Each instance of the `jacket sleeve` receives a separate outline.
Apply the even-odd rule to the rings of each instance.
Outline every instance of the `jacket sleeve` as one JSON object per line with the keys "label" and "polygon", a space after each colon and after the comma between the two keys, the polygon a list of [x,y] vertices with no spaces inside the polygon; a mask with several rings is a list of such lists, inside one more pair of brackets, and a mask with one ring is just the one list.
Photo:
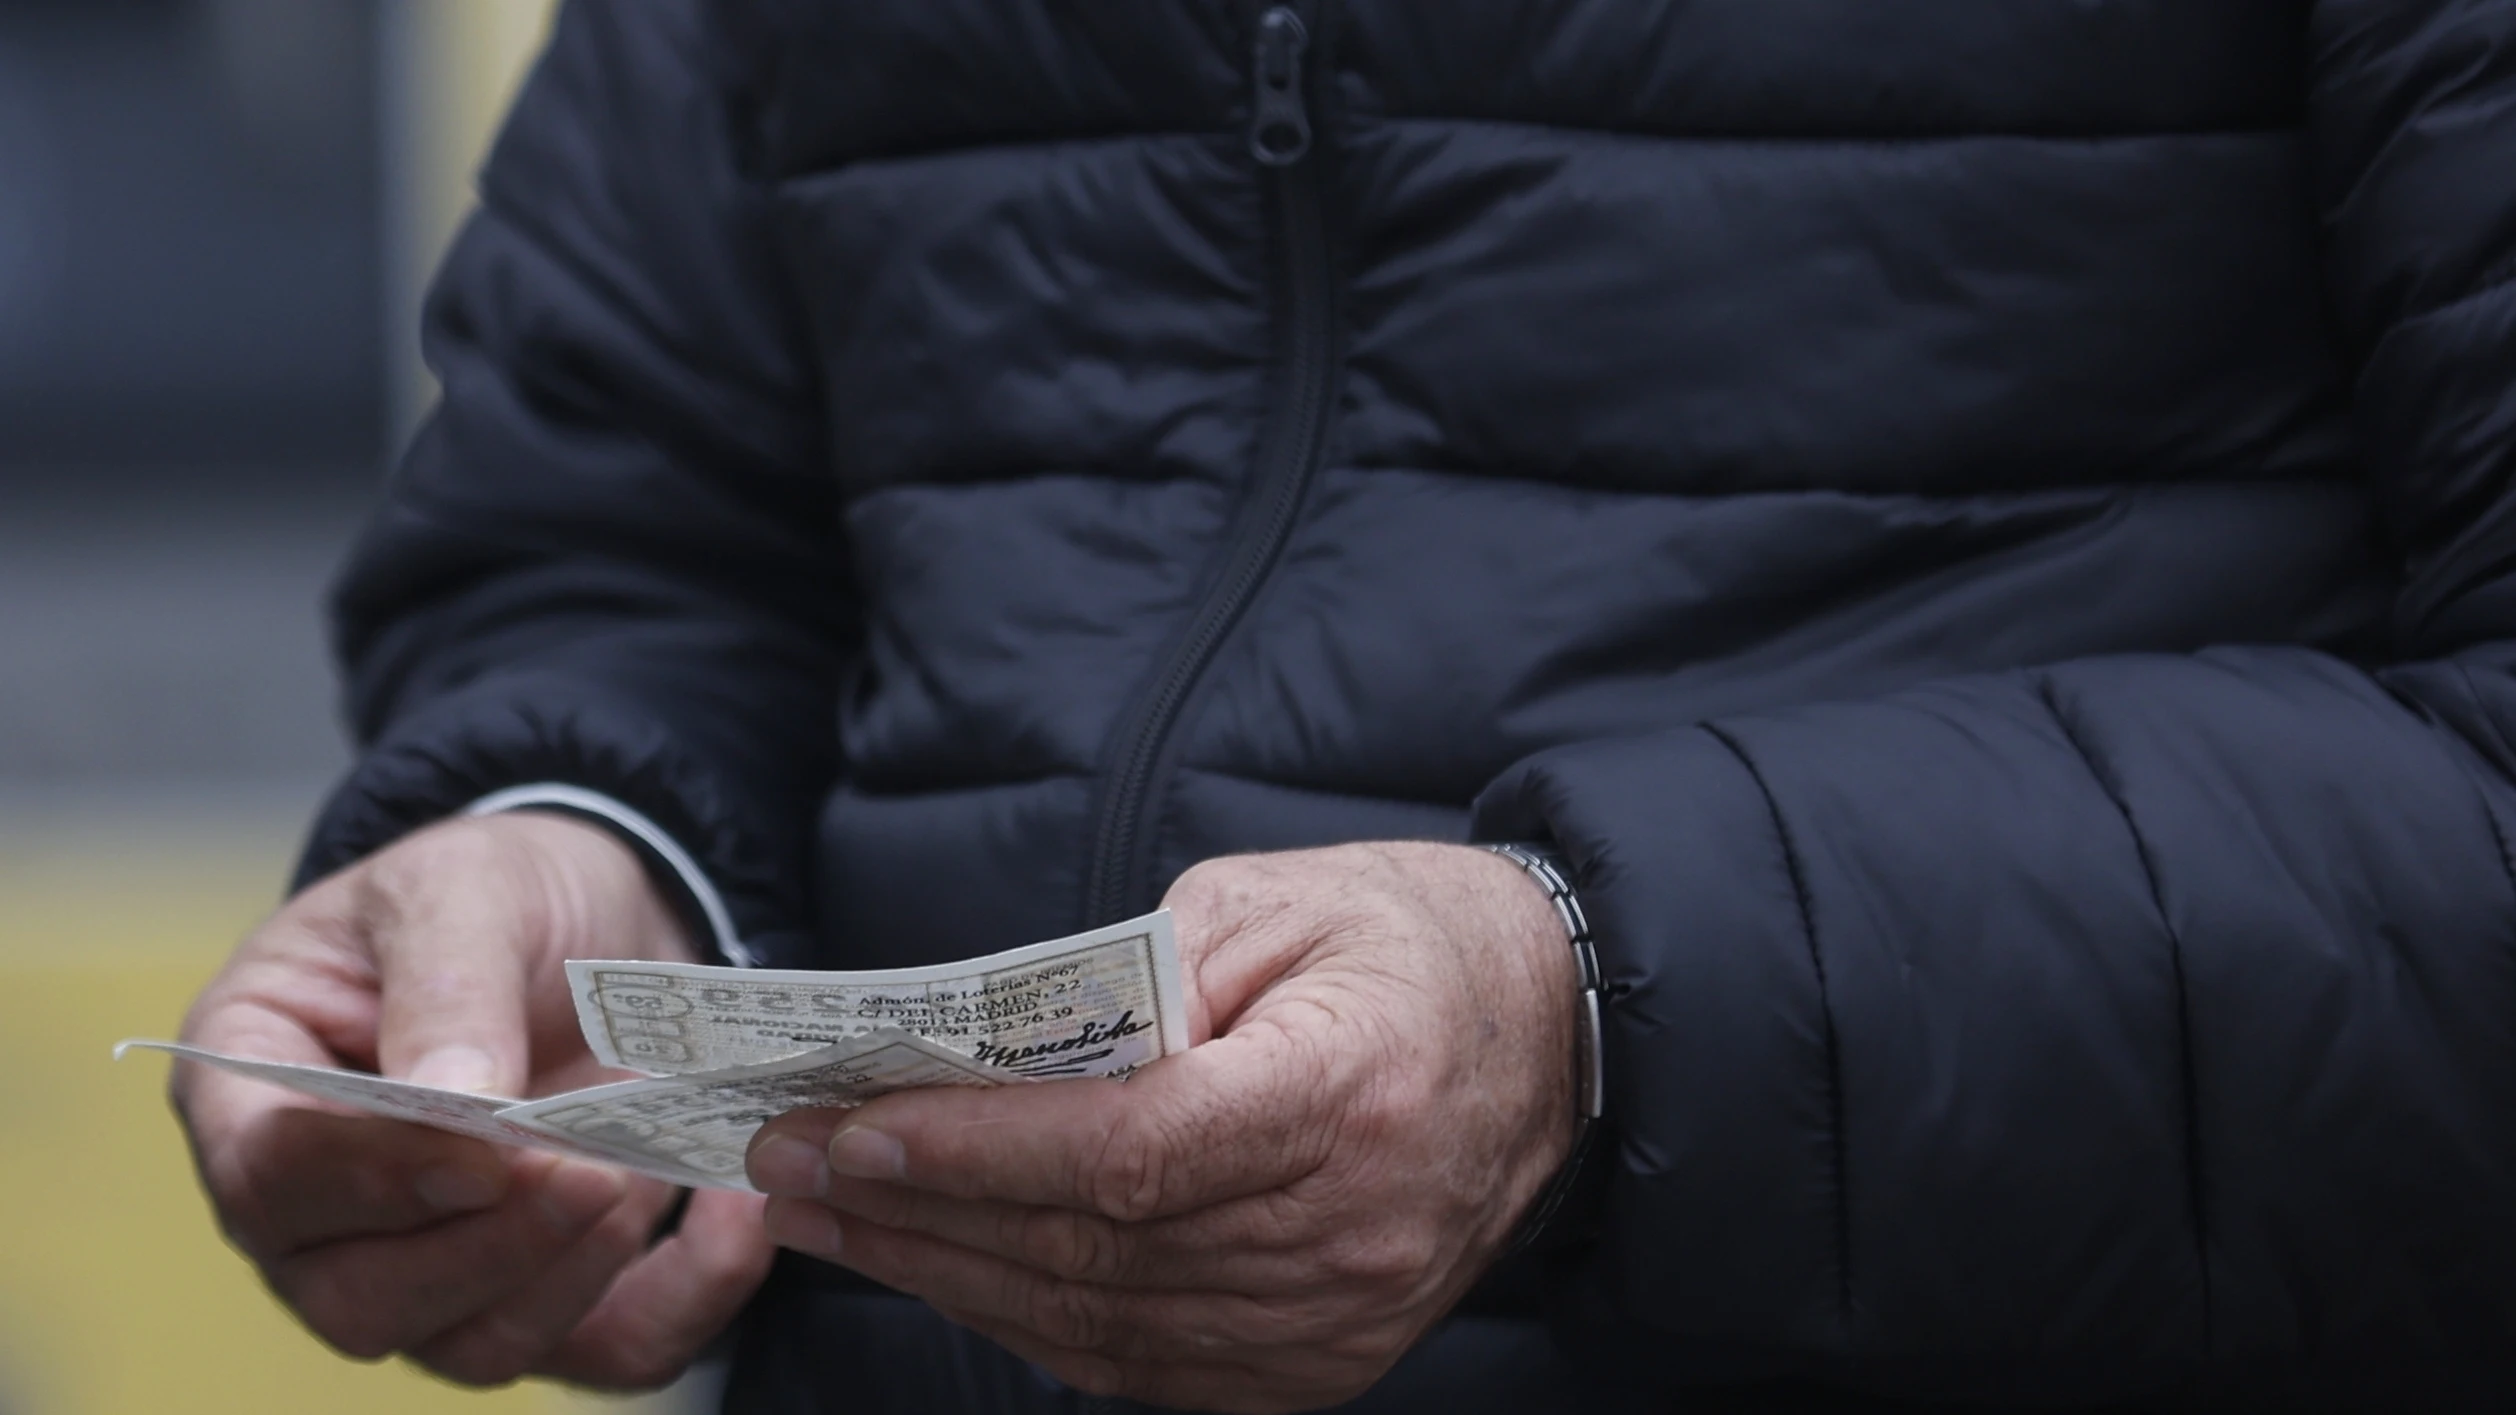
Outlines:
{"label": "jacket sleeve", "polygon": [[624,801],[688,848],[720,890],[742,936],[772,944],[797,930],[809,818],[836,770],[836,682],[857,635],[804,340],[764,219],[765,197],[737,163],[735,99],[715,73],[719,44],[691,0],[569,6],[481,178],[482,208],[461,236],[430,298],[425,345],[445,391],[334,591],[335,630],[360,757],[320,817],[299,872],[308,881],[501,788],[549,781]]}
{"label": "jacket sleeve", "polygon": [[1608,972],[1611,1162],[1597,1219],[1606,1233],[1558,1293],[1600,1363],[1639,1385],[1790,1375],[1914,1397],[2085,1402],[2179,1392],[2205,1405],[2506,1406],[2516,1387],[2516,650],[2516,4],[2505,0],[2323,0],[2312,16],[2311,134],[2335,306],[2358,348],[2357,403],[2372,494],[2403,567],[2389,661],[2365,666],[2273,646],[2084,661],[1549,751],[1506,772],[1479,803],[1483,839],[1551,838],[1573,860]]}

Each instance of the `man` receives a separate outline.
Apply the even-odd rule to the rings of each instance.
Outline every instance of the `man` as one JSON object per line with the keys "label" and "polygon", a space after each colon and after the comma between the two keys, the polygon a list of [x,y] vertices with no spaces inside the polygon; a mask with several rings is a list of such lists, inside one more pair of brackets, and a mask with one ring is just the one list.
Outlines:
{"label": "man", "polygon": [[[194,1041],[516,1094],[583,1079],[558,961],[587,953],[863,968],[955,959],[1172,904],[1205,1044],[1125,1084],[908,1096],[773,1124],[751,1157],[768,1202],[701,1194],[670,1224],[662,1189],[296,1104],[212,1075],[179,1082],[206,1183],[234,1237],[317,1332],[355,1355],[400,1351],[459,1379],[664,1380],[736,1318],[732,1408],[861,1412],[1161,1407],[1480,1411],[1875,1402],[2491,1406],[2516,1395],[2516,949],[2516,2],[1564,3],[641,4],[573,8],[514,116],[432,305],[444,400],[361,547],[337,601],[363,757],[318,824],[296,896],[203,997]],[[1584,1127],[1585,978],[1546,861],[1568,876],[1602,968],[1605,1114]]]}

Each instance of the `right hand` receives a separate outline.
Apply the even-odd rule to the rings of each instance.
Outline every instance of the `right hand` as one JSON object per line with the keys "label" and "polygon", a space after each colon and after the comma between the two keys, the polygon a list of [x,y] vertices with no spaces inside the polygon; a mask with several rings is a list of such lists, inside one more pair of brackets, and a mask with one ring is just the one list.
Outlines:
{"label": "right hand", "polygon": [[[537,1373],[604,1388],[645,1388],[671,1381],[759,1286],[772,1257],[752,1195],[696,1192],[672,1238],[648,1244],[675,1190],[601,1166],[514,1151],[420,1127],[341,1111],[241,1077],[179,1064],[170,1092],[223,1230],[313,1331],[344,1353],[369,1360],[399,1352],[458,1382],[490,1385]],[[260,1059],[363,1068],[433,1086],[518,1097],[538,1096],[607,1079],[584,1047],[561,963],[573,955],[690,961],[685,933],[631,851],[602,828],[557,815],[522,812],[450,821],[424,830],[305,890],[246,940],[193,1006],[182,1035],[188,1043]]]}

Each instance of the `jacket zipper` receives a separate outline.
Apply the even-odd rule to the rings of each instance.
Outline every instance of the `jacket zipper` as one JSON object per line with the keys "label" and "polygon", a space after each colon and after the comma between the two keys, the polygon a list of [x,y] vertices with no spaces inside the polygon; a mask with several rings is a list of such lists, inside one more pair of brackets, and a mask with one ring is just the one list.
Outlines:
{"label": "jacket zipper", "polygon": [[1330,260],[1305,73],[1311,31],[1293,5],[1275,3],[1260,14],[1252,50],[1252,113],[1247,142],[1271,201],[1287,314],[1282,365],[1286,390],[1262,432],[1247,500],[1228,541],[1225,569],[1200,605],[1158,677],[1127,720],[1102,801],[1085,895],[1086,927],[1122,918],[1136,909],[1150,859],[1146,817],[1167,742],[1196,683],[1276,565],[1324,450],[1336,373]]}

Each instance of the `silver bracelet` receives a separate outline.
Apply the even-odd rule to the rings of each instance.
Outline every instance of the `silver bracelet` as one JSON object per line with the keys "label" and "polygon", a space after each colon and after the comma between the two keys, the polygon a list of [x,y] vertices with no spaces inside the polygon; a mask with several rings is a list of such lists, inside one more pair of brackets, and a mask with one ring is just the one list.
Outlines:
{"label": "silver bracelet", "polygon": [[1600,972],[1591,930],[1573,887],[1560,868],[1546,855],[1523,844],[1488,844],[1485,848],[1517,864],[1544,888],[1566,930],[1580,970],[1581,992],[1576,1018],[1576,1114],[1583,1131],[1603,1113],[1604,1091]]}
{"label": "silver bracelet", "polygon": [[1515,844],[1495,844],[1484,847],[1518,865],[1544,888],[1567,932],[1582,978],[1576,1028],[1576,1132],[1566,1161],[1537,1196],[1504,1253],[1511,1260],[1536,1251],[1564,1227],[1556,1221],[1583,1185],[1591,1137],[1603,1112],[1604,1093],[1600,971],[1588,922],[1569,880],[1550,856],[1534,848]]}

